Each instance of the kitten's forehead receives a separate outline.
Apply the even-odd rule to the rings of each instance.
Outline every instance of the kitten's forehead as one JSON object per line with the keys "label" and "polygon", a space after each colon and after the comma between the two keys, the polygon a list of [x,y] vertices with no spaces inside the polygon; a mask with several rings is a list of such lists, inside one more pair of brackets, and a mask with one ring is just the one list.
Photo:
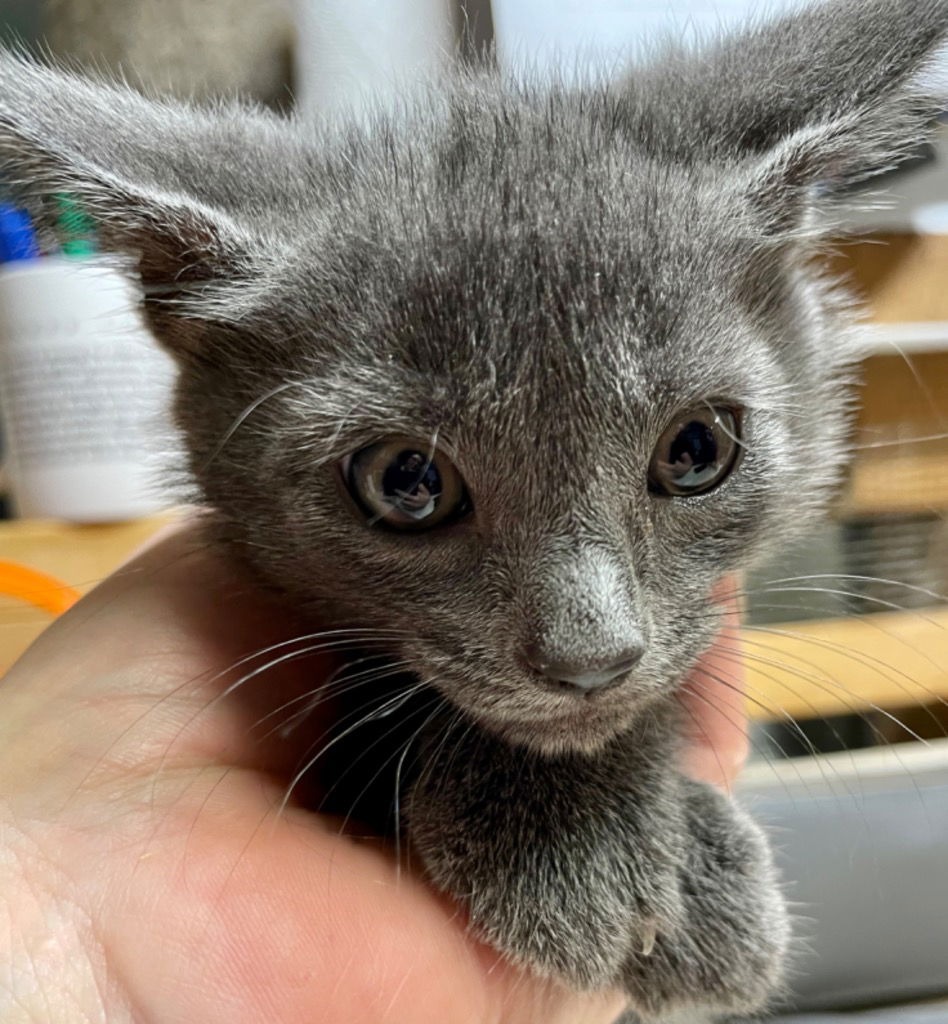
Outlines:
{"label": "kitten's forehead", "polygon": [[[320,405],[333,401],[346,428],[333,437],[344,447],[350,439],[401,434],[439,441],[472,475],[503,482],[517,466],[518,487],[529,479],[548,483],[550,473],[569,480],[568,465],[584,466],[574,483],[586,490],[593,470],[606,490],[648,458],[659,433],[677,412],[717,398],[740,404],[757,397],[770,366],[767,349],[736,319],[732,305],[719,308],[701,296],[683,295],[681,305],[671,306],[669,289],[653,305],[649,279],[627,274],[628,289],[597,290],[596,271],[588,278],[550,278],[549,296],[519,278],[484,273],[455,251],[452,262],[442,260],[437,281],[426,274],[404,276],[405,292],[378,306],[374,321],[367,317],[360,346],[343,354],[329,394],[322,377],[319,394]],[[563,485],[561,498],[572,502]]]}
{"label": "kitten's forehead", "polygon": [[[699,171],[657,171],[641,154],[636,160],[626,151],[621,175],[609,158],[574,177],[516,179],[517,199],[505,188],[502,174],[444,185],[438,166],[428,166],[433,179],[412,188],[390,181],[391,204],[358,214],[347,229],[296,262],[297,291],[309,298],[298,336],[317,353],[328,330],[345,339],[336,349],[338,403],[352,436],[401,432],[456,441],[467,453],[481,448],[483,462],[494,448],[532,465],[552,445],[566,458],[628,460],[631,448],[646,447],[679,408],[710,398],[741,400],[755,381],[749,354],[754,342],[737,314],[733,295],[740,247],[732,199],[713,189]],[[347,267],[347,290],[327,292],[317,276],[328,259],[334,276]],[[522,153],[503,167],[510,179],[527,158]]]}
{"label": "kitten's forehead", "polygon": [[590,110],[567,96],[516,97],[497,85],[489,95],[455,95],[448,115],[424,122],[417,132],[398,132],[387,147],[368,147],[345,185],[314,197],[314,262],[330,259],[334,276],[345,266],[364,268],[368,277],[382,276],[381,286],[404,292],[457,288],[475,300],[486,287],[492,315],[504,308],[522,316],[531,297],[537,312],[551,312],[553,299],[567,299],[573,309],[619,293],[651,290],[653,303],[662,298],[672,304],[692,287],[691,276],[726,276],[729,264],[742,257],[741,235],[759,235],[759,228],[749,223],[741,189],[717,168],[697,162],[675,163],[657,157],[616,112],[629,113],[616,99],[603,99]]}
{"label": "kitten's forehead", "polygon": [[566,132],[547,109],[522,109],[499,147],[477,139],[497,111],[473,113],[461,124],[444,124],[358,177],[337,198],[338,208],[320,211],[320,227],[288,270],[292,291],[304,300],[292,333],[319,355],[332,334],[339,409],[354,436],[401,432],[456,441],[467,452],[481,448],[484,462],[494,449],[533,465],[553,446],[567,459],[627,461],[631,446],[644,447],[683,405],[711,398],[740,398],[754,380],[746,356],[751,342],[735,298],[750,261],[743,198],[704,167],[658,164],[628,136],[585,120],[576,132]]}
{"label": "kitten's forehead", "polygon": [[[354,204],[350,194],[329,238],[324,233],[296,263],[297,289],[314,297],[313,317],[325,326],[340,308],[339,279],[347,280],[351,319],[368,348],[424,373],[486,362],[508,374],[516,364],[538,358],[576,369],[598,359],[607,373],[637,351],[669,345],[720,312],[733,312],[734,290],[750,259],[743,237],[742,205],[700,170],[657,167],[643,155],[623,151],[620,167],[610,153],[599,154],[578,172],[569,161],[530,168],[531,146],[526,141],[503,152],[489,169],[473,158],[465,173],[446,181],[437,159],[430,159],[423,176],[408,183],[392,174],[382,183],[390,191],[386,202]],[[327,283],[335,284],[330,312],[318,308]],[[317,281],[304,280],[314,269]]]}

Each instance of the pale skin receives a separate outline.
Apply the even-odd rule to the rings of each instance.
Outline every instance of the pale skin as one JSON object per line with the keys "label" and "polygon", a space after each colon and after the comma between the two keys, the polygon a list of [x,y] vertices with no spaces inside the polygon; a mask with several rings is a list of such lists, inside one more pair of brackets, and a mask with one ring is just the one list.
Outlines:
{"label": "pale skin", "polygon": [[[620,994],[576,995],[519,971],[468,937],[457,909],[435,895],[410,868],[397,871],[391,850],[294,804],[280,807],[293,766],[314,737],[263,740],[255,722],[335,666],[325,655],[287,664],[225,694],[240,672],[217,677],[249,652],[291,638],[302,630],[205,545],[193,526],[176,530],[145,550],[50,628],[2,681],[0,697],[0,1018],[6,1023],[109,1024],[446,1024],[610,1024],[623,1009]],[[688,752],[687,770],[718,784],[728,785],[746,755],[740,695],[703,676],[699,688],[727,712],[717,715],[703,699],[688,701],[695,728]],[[713,650],[704,667],[733,679],[733,658],[716,664]],[[326,709],[306,729],[326,727]]]}

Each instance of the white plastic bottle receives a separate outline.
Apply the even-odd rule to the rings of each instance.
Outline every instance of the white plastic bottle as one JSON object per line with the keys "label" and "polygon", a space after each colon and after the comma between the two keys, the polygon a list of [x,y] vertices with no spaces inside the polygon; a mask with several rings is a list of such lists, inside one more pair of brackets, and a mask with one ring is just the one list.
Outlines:
{"label": "white plastic bottle", "polygon": [[167,428],[163,422],[172,376],[172,360],[161,351],[142,322],[135,283],[114,267],[86,252],[50,257],[38,256],[25,215],[7,206],[0,208],[0,374],[0,399],[6,468],[15,512],[19,516],[59,518],[84,523],[116,521],[144,516],[166,506],[158,482],[161,453],[167,444]]}
{"label": "white plastic bottle", "polygon": [[297,20],[297,106],[305,117],[318,119],[352,115],[396,101],[414,81],[432,78],[448,65],[455,51],[454,0],[296,0]]}

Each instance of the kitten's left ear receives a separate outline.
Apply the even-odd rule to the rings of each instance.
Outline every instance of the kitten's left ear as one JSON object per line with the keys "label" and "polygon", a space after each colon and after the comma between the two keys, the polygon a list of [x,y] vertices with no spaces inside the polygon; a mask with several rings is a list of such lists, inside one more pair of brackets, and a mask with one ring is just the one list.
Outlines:
{"label": "kitten's left ear", "polygon": [[832,204],[850,188],[894,169],[914,154],[929,132],[937,107],[924,97],[909,91],[889,98],[877,107],[839,116],[813,126],[799,129],[759,156],[751,156],[737,179],[740,188],[759,215],[761,229],[769,236],[792,236],[802,230],[805,235],[833,230],[833,218],[824,216],[814,222],[807,214]]}
{"label": "kitten's left ear", "polygon": [[828,0],[732,37],[694,57],[675,53],[646,72],[631,93],[642,107],[652,145],[665,156],[685,163],[700,159],[727,165],[733,178],[740,180],[763,217],[764,232],[780,235],[799,226],[817,182],[837,189],[896,166],[917,145],[937,110],[914,82],[948,36],[948,0]]}
{"label": "kitten's left ear", "polygon": [[57,215],[55,195],[68,192],[95,219],[102,250],[125,255],[140,275],[146,292],[145,309],[159,339],[179,357],[197,352],[209,321],[239,316],[241,298],[232,285],[262,276],[268,249],[253,221],[237,212],[262,200],[267,129],[254,121],[259,115],[235,108],[229,118],[224,111],[213,117],[183,105],[149,100],[121,87],[86,80],[9,53],[0,53],[0,172],[17,199],[32,213],[42,232],[51,232]]}

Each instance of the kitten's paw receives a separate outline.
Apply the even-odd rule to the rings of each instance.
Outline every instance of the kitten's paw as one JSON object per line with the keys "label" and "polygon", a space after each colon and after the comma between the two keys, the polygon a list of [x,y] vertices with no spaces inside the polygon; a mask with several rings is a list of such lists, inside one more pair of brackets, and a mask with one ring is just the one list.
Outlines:
{"label": "kitten's paw", "polygon": [[614,986],[630,950],[651,953],[659,935],[682,929],[685,910],[679,887],[679,845],[674,838],[684,828],[678,802],[661,800],[668,778],[657,776],[649,799],[605,785],[580,784],[579,774],[528,777],[519,759],[510,758],[511,774],[505,778],[498,757],[492,761],[493,778],[483,764],[480,779],[495,783],[489,799],[480,786],[472,798],[471,780],[432,774],[420,780],[411,798],[410,834],[432,881],[466,908],[474,932],[510,959],[544,975],[555,976],[580,990]]}
{"label": "kitten's paw", "polygon": [[758,827],[739,809],[713,788],[686,780],[683,784],[686,837],[678,882],[684,905],[684,924],[679,928],[659,932],[650,954],[634,950],[623,968],[623,980],[637,1010],[644,1020],[666,1021],[676,1011],[699,1010],[719,1014],[753,1013],[764,1007],[781,986],[790,933],[789,920],[767,842]]}
{"label": "kitten's paw", "polygon": [[651,869],[646,886],[637,885],[627,864],[614,859],[611,849],[594,840],[576,842],[577,836],[519,835],[508,828],[488,834],[467,828],[448,831],[443,824],[432,824],[416,819],[411,834],[434,884],[465,906],[473,932],[507,957],[540,974],[557,977],[579,989],[596,989],[615,983],[628,949],[651,950],[657,933],[680,927],[682,913],[673,863]]}

